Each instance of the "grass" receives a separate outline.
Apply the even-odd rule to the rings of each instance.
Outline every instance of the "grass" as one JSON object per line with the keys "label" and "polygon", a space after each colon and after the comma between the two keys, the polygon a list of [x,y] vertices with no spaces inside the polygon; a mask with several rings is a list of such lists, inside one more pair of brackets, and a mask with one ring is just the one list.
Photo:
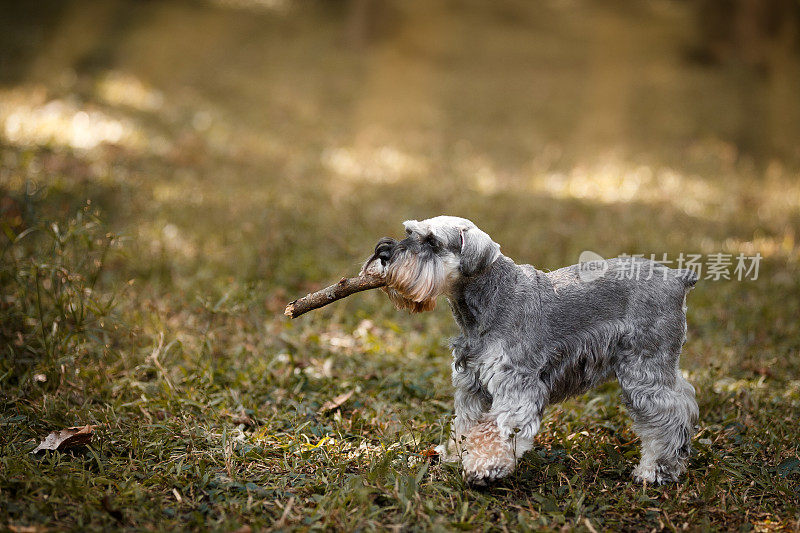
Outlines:
{"label": "grass", "polygon": [[[465,486],[457,468],[429,461],[424,452],[446,432],[451,400],[447,376],[449,356],[442,340],[453,331],[443,310],[417,320],[393,313],[374,295],[293,323],[263,310],[262,289],[236,287],[219,298],[141,300],[131,290],[102,280],[102,271],[121,257],[125,249],[86,207],[62,227],[42,223],[6,247],[2,280],[8,290],[3,310],[4,356],[0,370],[3,386],[2,509],[7,527],[36,524],[73,528],[240,528],[290,527],[346,529],[400,527],[460,529],[655,528],[770,529],[795,527],[800,473],[797,448],[798,381],[787,380],[779,367],[722,369],[721,355],[700,367],[701,353],[732,332],[697,319],[731,307],[709,301],[695,314],[687,354],[689,373],[699,392],[702,420],[686,482],[678,486],[642,487],[629,482],[630,469],[638,457],[637,443],[619,403],[616,384],[551,409],[535,447],[512,478],[482,492]],[[84,423],[100,424],[95,442],[86,449],[32,456],[30,451],[49,430]],[[349,390],[354,394],[339,408],[322,412],[323,403]]]}
{"label": "grass", "polygon": [[[25,61],[0,88],[0,527],[18,531],[67,529],[360,530],[800,530],[800,325],[800,246],[800,163],[793,151],[750,151],[736,143],[738,128],[791,141],[799,136],[768,123],[737,122],[739,68],[702,69],[679,61],[686,6],[656,3],[635,13],[638,23],[622,34],[636,52],[594,46],[628,23],[626,7],[589,3],[583,12],[507,2],[491,8],[475,2],[456,12],[410,5],[386,15],[404,21],[363,51],[341,44],[347,14],[323,5],[274,13],[180,3],[98,3],[95,11],[70,2],[40,6],[39,26],[5,34]],[[614,383],[549,409],[536,443],[512,477],[484,491],[466,487],[457,468],[430,460],[425,451],[440,441],[452,414],[447,341],[457,332],[443,301],[433,313],[411,316],[396,312],[378,291],[352,297],[291,322],[281,315],[285,302],[355,271],[380,236],[400,234],[400,221],[446,213],[469,216],[501,244],[506,255],[548,270],[573,262],[587,248],[602,254],[762,253],[758,281],[701,281],[689,297],[689,337],[681,363],[698,391],[701,428],[685,481],[679,485],[641,487],[629,479],[640,452]],[[67,452],[29,453],[49,431],[82,424],[98,424],[92,445]],[[340,407],[323,409],[327,401],[351,393]],[[647,68],[672,80],[654,84]]]}

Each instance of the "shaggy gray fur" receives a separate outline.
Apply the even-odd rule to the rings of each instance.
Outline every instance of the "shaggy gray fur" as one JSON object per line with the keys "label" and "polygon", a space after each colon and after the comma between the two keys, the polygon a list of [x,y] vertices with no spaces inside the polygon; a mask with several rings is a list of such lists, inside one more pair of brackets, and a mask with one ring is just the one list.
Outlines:
{"label": "shaggy gray fur", "polygon": [[[605,275],[591,281],[582,281],[578,264],[547,273],[528,265],[518,265],[500,253],[499,246],[469,220],[453,217],[437,217],[429,220],[405,222],[408,237],[401,241],[383,239],[365,267],[377,268],[398,284],[390,283],[387,292],[398,307],[414,310],[428,309],[420,303],[445,294],[462,334],[452,341],[455,400],[454,441],[458,441],[478,422],[492,419],[505,437],[515,439],[517,457],[531,447],[546,406],[584,392],[615,376],[621,385],[624,400],[642,442],[642,459],[633,476],[639,480],[658,483],[677,480],[684,471],[698,414],[693,388],[682,376],[677,365],[686,330],[685,297],[697,279],[690,271],[675,270],[641,258],[610,259]],[[473,473],[473,480],[490,480],[509,472]],[[417,290],[422,286],[435,288],[428,292]]]}

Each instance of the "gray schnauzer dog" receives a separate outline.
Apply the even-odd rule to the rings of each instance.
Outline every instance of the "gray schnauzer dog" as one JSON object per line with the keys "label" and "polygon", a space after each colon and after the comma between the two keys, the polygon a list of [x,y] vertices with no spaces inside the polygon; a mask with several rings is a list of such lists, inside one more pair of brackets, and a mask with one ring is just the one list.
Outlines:
{"label": "gray schnauzer dog", "polygon": [[689,270],[675,270],[642,258],[627,257],[608,260],[601,275],[584,276],[581,263],[546,273],[528,265],[518,265],[500,253],[500,246],[468,219],[441,215],[424,221],[405,221],[407,237],[400,241],[384,237],[362,270],[386,278],[385,292],[398,308],[418,312],[434,309],[437,296],[446,295],[462,334],[453,340],[452,382],[455,388],[455,415],[450,437],[436,449],[444,460],[461,461],[468,481],[479,485],[510,475],[522,455],[531,448],[546,406],[586,391],[615,376],[621,386],[623,399],[642,443],[641,461],[632,474],[637,481],[655,483],[676,481],[685,470],[699,413],[693,386],[683,378],[678,366],[681,349],[686,339],[685,297],[698,278]]}

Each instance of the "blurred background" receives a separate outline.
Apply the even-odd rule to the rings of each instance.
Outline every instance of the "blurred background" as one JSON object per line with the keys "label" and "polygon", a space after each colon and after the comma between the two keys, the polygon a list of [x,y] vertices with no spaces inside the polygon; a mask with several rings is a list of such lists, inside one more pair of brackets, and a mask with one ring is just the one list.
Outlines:
{"label": "blurred background", "polygon": [[[531,506],[530,490],[550,494],[531,516],[574,504],[576,520],[593,505],[609,527],[640,528],[646,507],[665,505],[676,524],[703,522],[728,531],[757,519],[787,527],[798,489],[797,426],[800,404],[800,275],[800,4],[795,0],[442,0],[1,0],[0,10],[0,424],[13,426],[1,452],[0,489],[17,501],[1,511],[8,520],[108,526],[113,503],[97,503],[97,490],[109,491],[134,523],[202,524],[209,512],[229,531],[249,522],[253,494],[269,520],[320,520],[329,528],[353,528],[363,515],[404,524],[409,507],[432,524],[479,507],[498,520]],[[522,490],[498,501],[443,498],[403,500],[391,475],[407,476],[411,494],[424,475],[407,466],[446,430],[451,403],[447,338],[457,332],[443,300],[434,312],[412,317],[394,310],[379,291],[354,296],[291,322],[282,315],[286,302],[356,271],[381,236],[402,234],[401,221],[443,214],[468,217],[495,239],[510,258],[548,270],[575,263],[584,249],[609,257],[621,254],[762,254],[758,280],[702,280],[689,297],[689,339],[681,362],[699,393],[703,431],[685,492],[656,504],[626,485],[636,448],[612,386],[601,391],[599,403],[579,399],[555,409],[513,486]],[[114,481],[98,481],[81,461],[48,466],[28,456],[33,442],[52,428],[99,423],[107,433],[98,461]],[[585,487],[595,502],[572,489],[585,472],[601,473]],[[351,445],[386,463],[377,475]],[[38,475],[52,488],[45,501],[32,481]],[[592,439],[577,433],[584,424],[605,427]],[[573,476],[568,495],[552,463]],[[453,472],[438,489],[445,495],[461,478]],[[403,460],[388,475],[389,448]],[[128,470],[153,473],[145,485]],[[365,475],[354,493],[344,480]]]}

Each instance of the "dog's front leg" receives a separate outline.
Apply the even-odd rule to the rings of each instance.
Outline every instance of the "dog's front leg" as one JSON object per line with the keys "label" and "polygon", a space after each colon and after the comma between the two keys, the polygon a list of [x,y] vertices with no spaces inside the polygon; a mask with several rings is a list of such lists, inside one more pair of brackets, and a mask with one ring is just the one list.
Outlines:
{"label": "dog's front leg", "polygon": [[463,464],[467,479],[470,483],[481,485],[509,475],[515,469],[517,460],[532,447],[534,437],[540,428],[541,415],[545,402],[541,387],[535,382],[530,381],[527,376],[509,375],[495,382],[502,384],[491,392],[493,399],[491,408],[482,421],[471,428],[466,434]]}
{"label": "dog's front leg", "polygon": [[496,421],[487,416],[484,420],[472,426],[466,434],[464,440],[464,452],[462,456],[462,462],[466,479],[468,483],[476,485],[483,485],[509,475],[516,467],[516,458],[513,437],[503,434]]}
{"label": "dog's front leg", "polygon": [[455,388],[454,397],[454,406],[455,416],[451,430],[446,440],[435,448],[443,462],[456,462],[460,460],[464,451],[465,441],[470,430],[477,424],[482,421],[491,405],[491,398],[482,387],[477,375],[469,369],[454,364],[452,381]]}

